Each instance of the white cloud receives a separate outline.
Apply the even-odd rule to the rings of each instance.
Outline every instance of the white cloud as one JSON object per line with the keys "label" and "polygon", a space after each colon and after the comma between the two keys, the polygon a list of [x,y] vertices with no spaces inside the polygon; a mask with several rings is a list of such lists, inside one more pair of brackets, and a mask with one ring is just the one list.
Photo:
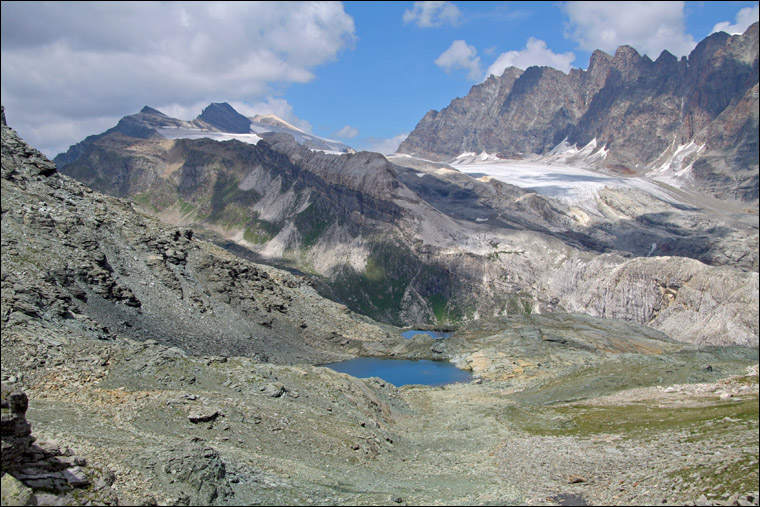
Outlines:
{"label": "white cloud", "polygon": [[711,33],[722,31],[733,35],[738,34],[742,34],[753,23],[758,21],[760,16],[760,12],[758,4],[753,6],[741,9],[737,14],[735,20],[735,25],[727,21],[718,23],[715,25]]}
{"label": "white cloud", "polygon": [[379,153],[385,155],[395,153],[401,143],[408,137],[409,133],[403,133],[390,138],[384,139],[369,138],[364,150]]}
{"label": "white cloud", "polygon": [[348,138],[350,139],[359,136],[359,130],[351,126],[347,125],[334,133],[334,136],[341,138]]}
{"label": "white cloud", "polygon": [[463,40],[455,40],[448,49],[435,60],[435,64],[450,74],[454,70],[462,69],[468,71],[468,78],[472,80],[476,80],[480,78],[482,72],[481,67],[480,59],[477,55],[477,51],[474,47],[469,45]]}
{"label": "white cloud", "polygon": [[685,32],[684,2],[584,2],[580,1],[565,3],[565,10],[569,18],[566,32],[566,36],[577,42],[582,49],[589,51],[599,49],[612,54],[620,45],[629,45],[655,60],[664,49],[677,56],[686,56],[697,45],[692,36]]}
{"label": "white cloud", "polygon": [[[341,50],[352,47],[355,39],[354,22],[340,3],[329,2],[2,2],[1,54],[2,100],[9,117],[16,117],[14,128],[30,143],[50,156],[64,150],[83,136],[65,140],[59,125],[67,123],[66,132],[101,133],[102,118],[118,119],[147,105],[198,111],[210,102],[253,103],[264,101],[289,83],[305,83],[314,78],[314,67],[335,59]],[[39,123],[44,117],[49,123]]]}
{"label": "white cloud", "polygon": [[524,70],[531,66],[548,66],[561,70],[566,73],[570,71],[571,65],[576,56],[571,52],[559,54],[552,51],[547,47],[544,41],[531,37],[528,40],[524,49],[519,51],[511,51],[502,53],[488,69],[486,73],[486,77],[491,75],[500,76],[506,68],[513,66]]}
{"label": "white cloud", "polygon": [[405,10],[403,17],[404,23],[415,22],[420,27],[434,27],[441,26],[446,23],[454,25],[458,23],[461,13],[457,6],[451,2],[447,1],[417,1],[411,10]]}

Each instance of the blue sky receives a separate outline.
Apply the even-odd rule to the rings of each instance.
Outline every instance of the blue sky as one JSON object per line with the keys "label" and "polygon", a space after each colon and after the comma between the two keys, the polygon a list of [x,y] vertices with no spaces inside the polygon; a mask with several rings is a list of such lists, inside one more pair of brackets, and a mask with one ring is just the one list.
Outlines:
{"label": "blue sky", "polygon": [[227,101],[244,114],[273,113],[316,135],[340,140],[359,149],[391,152],[428,110],[443,108],[492,73],[500,73],[507,66],[549,65],[564,70],[585,67],[594,48],[611,53],[624,43],[655,59],[664,48],[680,58],[715,29],[739,33],[758,18],[758,2],[175,2],[2,2],[2,99],[8,121],[22,137],[51,157],[87,136],[109,129],[121,118],[149,105],[181,119],[192,119],[210,102]]}

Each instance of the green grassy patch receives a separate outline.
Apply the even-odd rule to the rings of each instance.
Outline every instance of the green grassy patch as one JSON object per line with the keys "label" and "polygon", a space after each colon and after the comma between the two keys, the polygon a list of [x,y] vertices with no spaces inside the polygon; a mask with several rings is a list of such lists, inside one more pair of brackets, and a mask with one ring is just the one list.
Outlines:
{"label": "green grassy patch", "polygon": [[559,428],[525,428],[537,434],[587,436],[602,434],[618,434],[627,437],[647,438],[656,433],[693,428],[693,439],[700,440],[723,431],[720,421],[726,418],[743,421],[758,420],[758,399],[728,402],[700,402],[698,406],[683,407],[659,406],[656,402],[609,406],[593,406],[582,404],[559,407],[550,410],[564,425]]}
{"label": "green grassy patch", "polygon": [[298,230],[301,235],[302,245],[307,248],[315,244],[334,220],[327,211],[320,210],[313,202],[305,210],[298,214],[294,222]]}
{"label": "green grassy patch", "polygon": [[757,490],[759,476],[757,454],[753,455],[744,453],[738,461],[718,466],[697,465],[683,468],[677,471],[666,474],[671,477],[679,477],[686,483],[699,482],[701,489],[710,491],[712,497],[722,498],[724,494],[733,494],[739,492],[748,492]]}
{"label": "green grassy patch", "polygon": [[507,302],[506,306],[509,314],[519,314],[530,315],[532,312],[531,299],[527,296],[517,294],[510,296]]}
{"label": "green grassy patch", "polygon": [[756,350],[740,347],[721,347],[723,348],[694,350],[688,349],[669,355],[648,356],[636,354],[614,354],[593,365],[583,366],[588,359],[584,357],[589,351],[576,350],[568,354],[568,359],[578,364],[562,375],[547,381],[538,387],[515,394],[515,399],[526,405],[545,406],[565,402],[576,402],[633,388],[707,382],[713,382],[720,378],[743,371],[747,365],[757,361]]}
{"label": "green grassy patch", "polygon": [[181,200],[177,196],[176,191],[164,185],[158,185],[147,191],[136,194],[131,199],[138,204],[155,213],[160,212],[174,204],[180,201],[180,206],[182,210]]}
{"label": "green grassy patch", "polygon": [[447,305],[448,302],[444,296],[440,294],[434,294],[427,299],[431,305],[437,321],[442,322],[448,320],[448,316]]}
{"label": "green grassy patch", "polygon": [[347,267],[330,284],[335,296],[353,310],[383,322],[401,325],[399,315],[403,296],[417,268],[419,262],[404,249],[389,243],[378,243],[369,257],[364,272],[357,272]]}
{"label": "green grassy patch", "polygon": [[386,277],[385,270],[381,263],[378,260],[370,258],[367,262],[363,276],[367,282],[378,283],[383,281]]}
{"label": "green grassy patch", "polygon": [[[718,459],[714,462],[688,465],[667,474],[671,477],[678,477],[686,484],[699,484],[700,491],[709,491],[712,498],[720,498],[725,494],[748,492],[756,489],[758,480],[757,430],[758,426],[758,398],[721,401],[716,398],[695,400],[692,406],[660,405],[658,401],[640,402],[625,405],[597,406],[582,403],[536,410],[535,407],[513,406],[508,408],[504,414],[507,421],[528,433],[539,436],[568,436],[586,438],[602,435],[616,435],[642,443],[663,437],[708,450],[715,449],[716,441],[742,450],[734,460]],[[756,440],[747,440],[747,435],[753,434]]]}
{"label": "green grassy patch", "polygon": [[227,230],[234,230],[243,229],[251,219],[249,210],[233,204],[230,204],[214,215],[213,222],[223,227]]}
{"label": "green grassy patch", "polygon": [[194,205],[180,198],[179,197],[178,202],[180,210],[180,213],[183,217],[191,214],[195,212],[196,208]]}
{"label": "green grassy patch", "polygon": [[256,244],[261,244],[265,243],[271,239],[272,237],[268,232],[253,228],[247,226],[244,232],[244,240],[249,243]]}

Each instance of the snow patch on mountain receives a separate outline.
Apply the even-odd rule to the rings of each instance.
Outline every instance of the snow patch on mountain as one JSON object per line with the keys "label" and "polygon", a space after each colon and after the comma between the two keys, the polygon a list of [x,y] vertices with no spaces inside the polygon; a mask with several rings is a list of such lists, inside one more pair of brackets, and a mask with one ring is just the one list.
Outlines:
{"label": "snow patch on mountain", "polygon": [[257,144],[262,138],[254,133],[248,134],[229,133],[206,130],[198,128],[168,127],[163,127],[155,129],[160,135],[170,140],[177,139],[197,139],[206,138],[218,141],[226,141],[234,139],[249,144]]}
{"label": "snow patch on mountain", "polygon": [[338,141],[324,138],[308,133],[291,125],[287,122],[273,115],[268,115],[264,117],[258,116],[249,119],[251,122],[250,128],[252,133],[263,134],[271,132],[278,133],[287,133],[294,137],[297,142],[315,151],[323,151],[327,153],[332,153],[341,154],[355,152],[351,147]]}
{"label": "snow patch on mountain", "polygon": [[705,145],[696,143],[692,141],[685,144],[676,144],[675,139],[670,147],[663,152],[651,165],[651,170],[646,174],[651,178],[681,188],[692,179],[692,175],[691,170],[694,163],[705,149]]}
{"label": "snow patch on mountain", "polygon": [[470,161],[471,157],[466,157],[467,163],[461,163],[459,158],[450,164],[458,170],[475,178],[492,178],[542,195],[561,200],[569,204],[594,212],[597,208],[596,202],[600,192],[604,187],[640,190],[666,202],[677,203],[677,199],[656,183],[640,178],[629,178],[610,176],[579,167],[563,164],[556,160],[550,164],[543,160],[502,160]]}
{"label": "snow patch on mountain", "polygon": [[606,146],[599,147],[596,138],[595,138],[581,148],[578,148],[576,143],[571,145],[566,139],[553,148],[548,154],[535,158],[547,164],[560,163],[579,166],[593,166],[602,161],[606,158],[609,151]]}

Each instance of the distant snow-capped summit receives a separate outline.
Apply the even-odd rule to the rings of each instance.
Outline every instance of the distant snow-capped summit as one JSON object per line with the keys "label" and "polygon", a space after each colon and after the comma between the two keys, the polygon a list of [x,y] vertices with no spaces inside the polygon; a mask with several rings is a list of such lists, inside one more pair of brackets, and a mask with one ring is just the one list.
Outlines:
{"label": "distant snow-capped summit", "polygon": [[306,132],[301,129],[274,115],[257,115],[251,118],[245,117],[227,103],[211,103],[193,120],[189,121],[173,118],[156,109],[146,105],[138,113],[124,117],[112,128],[100,134],[90,136],[55,157],[54,161],[60,166],[67,165],[77,160],[82,154],[87,146],[107,135],[115,132],[131,137],[143,139],[158,138],[174,139],[187,138],[191,139],[208,138],[220,141],[235,140],[255,144],[267,133],[285,133],[294,137],[297,142],[313,150],[343,153],[355,152],[351,147],[338,141],[323,138]]}
{"label": "distant snow-capped summit", "polygon": [[262,123],[269,125],[281,127],[300,132],[306,134],[303,130],[294,126],[288,122],[277,116],[272,114],[265,115],[257,115],[248,118],[253,122]]}

